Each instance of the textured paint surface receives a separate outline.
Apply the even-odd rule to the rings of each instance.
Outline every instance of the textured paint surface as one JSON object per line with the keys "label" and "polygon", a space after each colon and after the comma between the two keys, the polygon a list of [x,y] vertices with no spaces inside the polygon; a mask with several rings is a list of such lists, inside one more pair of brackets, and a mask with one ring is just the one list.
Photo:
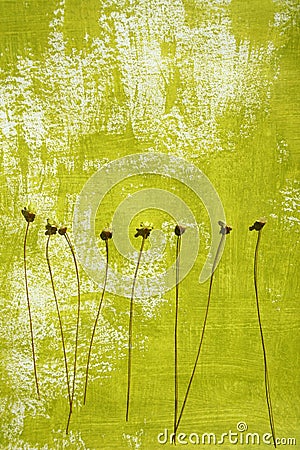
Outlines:
{"label": "textured paint surface", "polygon": [[[246,421],[249,431],[262,434],[270,431],[264,395],[263,366],[252,278],[255,237],[247,227],[263,215],[268,221],[263,233],[259,265],[259,284],[275,422],[278,437],[295,437],[300,445],[299,358],[299,209],[300,197],[299,174],[300,115],[299,80],[299,1],[293,0],[54,0],[0,1],[0,44],[1,222],[0,259],[1,266],[0,337],[0,449],[155,449],[172,447],[158,444],[157,435],[173,426],[173,345],[174,289],[158,297],[137,299],[135,314],[131,422],[125,423],[126,391],[126,365],[129,299],[107,293],[92,355],[87,406],[83,406],[84,370],[91,331],[101,291],[81,268],[82,304],[75,404],[69,437],[64,432],[68,410],[60,336],[45,256],[45,228],[46,218],[71,227],[75,202],[86,181],[105,163],[130,154],[154,151],[183,157],[206,173],[221,197],[228,221],[233,228],[216,275],[202,357],[180,428],[186,434],[210,432],[218,435],[236,429],[237,422]],[[198,277],[207,255],[210,232],[209,218],[203,206],[186,186],[166,177],[136,175],[110,190],[99,209],[95,224],[97,236],[112,221],[113,213],[123,200],[145,188],[166,189],[185,200],[199,223],[200,249],[193,269],[180,285],[179,342],[179,400],[183,397],[192,368],[203,321],[208,283],[199,284]],[[56,236],[51,241],[50,253],[65,330],[68,359],[72,365],[76,315],[76,282],[72,258],[63,240]],[[175,251],[174,221],[166,212],[150,209],[133,216],[128,230],[136,250],[140,243],[133,238],[135,227],[146,219],[165,232],[165,249],[156,261],[144,259],[138,276],[149,277],[174,263]],[[35,394],[23,268],[23,238],[26,224],[20,210],[31,203],[38,214],[28,237],[28,275],[42,399],[38,401]],[[128,260],[112,247],[111,262],[126,275],[133,276],[136,260]],[[245,446],[226,443],[219,448],[271,448],[265,444]],[[199,448],[203,446],[188,445],[184,448]]]}

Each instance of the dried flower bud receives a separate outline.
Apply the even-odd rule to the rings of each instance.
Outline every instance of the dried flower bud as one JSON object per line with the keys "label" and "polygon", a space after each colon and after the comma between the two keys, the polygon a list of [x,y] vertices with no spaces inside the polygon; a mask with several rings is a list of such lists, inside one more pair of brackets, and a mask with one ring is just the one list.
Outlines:
{"label": "dried flower bud", "polygon": [[100,238],[105,241],[112,238],[112,231],[108,228],[104,228],[100,234]]}
{"label": "dried flower bud", "polygon": [[220,230],[220,234],[226,235],[230,233],[232,231],[232,227],[227,225],[222,221],[219,221],[218,223],[221,228]]}
{"label": "dried flower bud", "polygon": [[259,231],[263,228],[266,223],[266,220],[264,219],[260,219],[257,221],[251,226],[249,228],[250,231],[254,230]]}
{"label": "dried flower bud", "polygon": [[67,231],[67,227],[61,227],[58,229],[58,233],[63,236],[64,235],[65,235]]}
{"label": "dried flower bud", "polygon": [[137,237],[141,236],[146,239],[148,238],[150,234],[153,229],[153,225],[151,223],[147,222],[143,223],[141,223],[140,228],[136,228],[137,234],[136,232],[135,237]]}
{"label": "dried flower bud", "polygon": [[21,210],[23,216],[28,223],[31,222],[33,222],[35,218],[35,213],[29,210],[28,211],[26,207],[25,206],[23,210],[22,208],[22,212]]}
{"label": "dried flower bud", "polygon": [[186,229],[187,228],[181,225],[176,225],[175,229],[174,231],[176,236],[180,236],[183,235]]}
{"label": "dried flower bud", "polygon": [[46,227],[45,225],[46,230],[45,235],[50,236],[56,234],[57,230],[57,227],[56,226],[51,224],[48,218],[47,223]]}

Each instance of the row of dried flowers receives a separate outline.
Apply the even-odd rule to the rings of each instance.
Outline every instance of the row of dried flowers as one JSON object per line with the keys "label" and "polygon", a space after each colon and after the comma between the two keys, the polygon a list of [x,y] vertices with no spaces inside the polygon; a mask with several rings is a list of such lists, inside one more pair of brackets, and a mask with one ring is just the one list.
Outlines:
{"label": "row of dried flowers", "polygon": [[[79,271],[74,249],[67,231],[67,227],[58,227],[47,221],[45,234],[48,238],[46,244],[46,256],[56,308],[60,330],[64,360],[69,406],[69,411],[66,429],[68,435],[73,408],[76,380],[78,340],[81,300]],[[77,313],[72,384],[67,359],[63,326],[49,255],[49,246],[50,238],[57,233],[64,237],[72,255],[76,272],[77,288]],[[220,230],[220,240],[212,267],[203,325],[193,369],[188,383],[181,409],[179,411],[178,392],[178,324],[179,302],[180,268],[180,254],[182,242],[182,237],[186,228],[179,224],[175,226],[174,232],[177,240],[176,251],[176,276],[175,299],[174,348],[174,414],[172,442],[176,444],[176,435],[187,401],[194,378],[198,364],[206,327],[211,297],[214,275],[224,242],[225,236],[231,232],[232,228],[219,220]],[[266,403],[268,408],[269,420],[274,446],[276,447],[275,429],[272,409],[267,361],[259,303],[257,281],[257,270],[258,252],[261,236],[261,232],[265,224],[265,220],[259,220],[249,227],[249,231],[256,230],[258,234],[254,258],[254,282],[257,314],[264,362]],[[145,242],[153,228],[152,224],[142,223],[140,227],[136,229],[135,237],[141,237],[142,239],[137,262],[134,274],[131,294],[130,307],[128,341],[127,388],[126,421],[129,421],[132,360],[132,351],[134,304],[134,293]],[[86,404],[89,371],[92,348],[98,322],[100,316],[106,288],[109,263],[109,241],[112,237],[112,230],[105,228],[100,234],[100,238],[105,242],[106,256],[106,261],[103,287],[92,331],[88,352],[85,376],[85,382],[83,398]],[[38,379],[32,318],[27,273],[26,250],[27,237],[30,224],[35,220],[35,213],[24,207],[22,213],[27,223],[24,241],[24,268],[26,293],[30,330],[34,377],[38,397],[40,397],[40,392]]]}

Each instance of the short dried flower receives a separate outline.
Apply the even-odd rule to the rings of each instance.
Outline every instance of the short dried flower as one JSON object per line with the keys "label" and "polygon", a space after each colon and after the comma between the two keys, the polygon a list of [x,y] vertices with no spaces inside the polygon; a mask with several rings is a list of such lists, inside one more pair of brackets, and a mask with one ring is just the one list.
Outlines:
{"label": "short dried flower", "polygon": [[61,227],[58,229],[58,233],[63,236],[65,235],[67,231],[67,227]]}
{"label": "short dried flower", "polygon": [[51,224],[48,218],[47,223],[45,227],[46,229],[45,235],[50,236],[56,234],[57,230],[57,227],[56,226]]}
{"label": "short dried flower", "polygon": [[141,236],[145,239],[147,239],[148,238],[150,234],[153,229],[153,225],[152,224],[148,222],[145,222],[140,224],[140,228],[136,228],[137,234],[136,232],[135,237],[137,237]]}
{"label": "short dried flower", "polygon": [[33,222],[35,218],[35,214],[34,212],[29,210],[25,207],[23,207],[25,208],[21,210],[23,216],[28,223],[31,222]]}
{"label": "short dried flower", "polygon": [[104,228],[100,234],[100,238],[105,241],[112,238],[112,233],[111,229],[107,228]]}
{"label": "short dried flower", "polygon": [[221,228],[220,230],[220,234],[226,235],[230,233],[232,231],[232,227],[227,225],[222,221],[219,221],[218,223]]}
{"label": "short dried flower", "polygon": [[181,225],[176,225],[176,226],[174,231],[176,236],[180,236],[183,235],[186,230],[186,227],[185,227]]}
{"label": "short dried flower", "polygon": [[265,226],[266,222],[266,220],[264,219],[260,219],[257,221],[255,221],[253,225],[249,227],[250,232],[251,231],[254,230],[259,231]]}

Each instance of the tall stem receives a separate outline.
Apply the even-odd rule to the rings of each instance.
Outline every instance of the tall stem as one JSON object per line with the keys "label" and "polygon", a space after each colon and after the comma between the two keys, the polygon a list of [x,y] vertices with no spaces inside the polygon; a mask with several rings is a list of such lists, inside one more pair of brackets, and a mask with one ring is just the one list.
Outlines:
{"label": "tall stem", "polygon": [[128,356],[127,379],[127,395],[126,418],[126,423],[129,419],[129,409],[130,399],[131,379],[131,375],[132,353],[132,329],[133,319],[134,301],[133,303],[134,298],[134,294],[138,271],[143,250],[146,237],[143,236],[140,250],[136,267],[134,277],[131,295],[130,308],[129,330],[128,351]]}
{"label": "tall stem", "polygon": [[176,432],[178,428],[181,421],[182,417],[187,401],[192,384],[195,374],[201,351],[205,332],[207,321],[209,308],[211,299],[211,295],[213,283],[214,274],[217,263],[223,243],[226,235],[222,234],[217,250],[215,258],[213,263],[211,276],[210,277],[210,282],[207,302],[204,320],[202,331],[200,339],[197,353],[192,372],[188,385],[182,406],[178,419],[176,426],[175,431]]}
{"label": "tall stem", "polygon": [[69,405],[71,402],[71,393],[70,388],[69,375],[67,359],[63,329],[61,316],[57,297],[52,270],[49,255],[49,244],[51,235],[49,235],[46,244],[46,258],[48,266],[53,293],[57,312],[60,330],[63,350],[64,359],[66,376],[68,394],[69,400]]}
{"label": "tall stem", "polygon": [[271,400],[270,389],[268,372],[267,361],[266,349],[264,339],[262,324],[259,304],[259,300],[257,279],[258,269],[257,270],[258,260],[258,254],[259,246],[261,238],[261,230],[259,230],[257,240],[255,251],[254,264],[254,282],[256,301],[257,313],[260,333],[262,349],[263,353],[264,365],[265,391],[267,405],[270,425],[274,447],[276,448],[276,440],[274,420]]}
{"label": "tall stem", "polygon": [[86,375],[84,393],[84,404],[86,403],[86,399],[88,382],[88,376],[89,370],[90,360],[92,349],[93,342],[96,330],[97,324],[99,319],[103,301],[105,293],[107,281],[108,271],[108,259],[109,255],[108,250],[108,241],[106,238],[105,242],[106,248],[106,264],[104,281],[102,293],[100,300],[96,317],[94,324],[94,325],[90,342],[86,370]]}
{"label": "tall stem", "polygon": [[77,312],[76,329],[75,342],[74,359],[73,378],[71,396],[70,406],[68,419],[66,429],[66,434],[68,434],[71,417],[73,409],[73,405],[75,390],[75,385],[77,365],[78,340],[79,331],[80,309],[81,303],[80,282],[78,266],[75,253],[69,237],[66,232],[64,235],[67,242],[71,251],[75,267],[77,283],[77,300],[78,298],[77,307]]}
{"label": "tall stem", "polygon": [[178,409],[178,321],[179,299],[179,286],[180,264],[180,259],[181,239],[181,235],[177,236],[176,253],[176,278],[175,309],[175,316],[174,339],[174,434],[173,438],[175,441],[177,419]]}
{"label": "tall stem", "polygon": [[27,222],[26,230],[25,233],[23,249],[24,253],[24,271],[25,283],[26,293],[27,303],[29,318],[30,331],[31,339],[31,345],[32,353],[33,365],[35,381],[36,388],[38,399],[40,399],[40,394],[38,378],[37,371],[36,358],[35,351],[34,338],[33,329],[30,300],[28,284],[27,267],[26,251],[27,245],[27,241],[28,233],[30,222]]}

